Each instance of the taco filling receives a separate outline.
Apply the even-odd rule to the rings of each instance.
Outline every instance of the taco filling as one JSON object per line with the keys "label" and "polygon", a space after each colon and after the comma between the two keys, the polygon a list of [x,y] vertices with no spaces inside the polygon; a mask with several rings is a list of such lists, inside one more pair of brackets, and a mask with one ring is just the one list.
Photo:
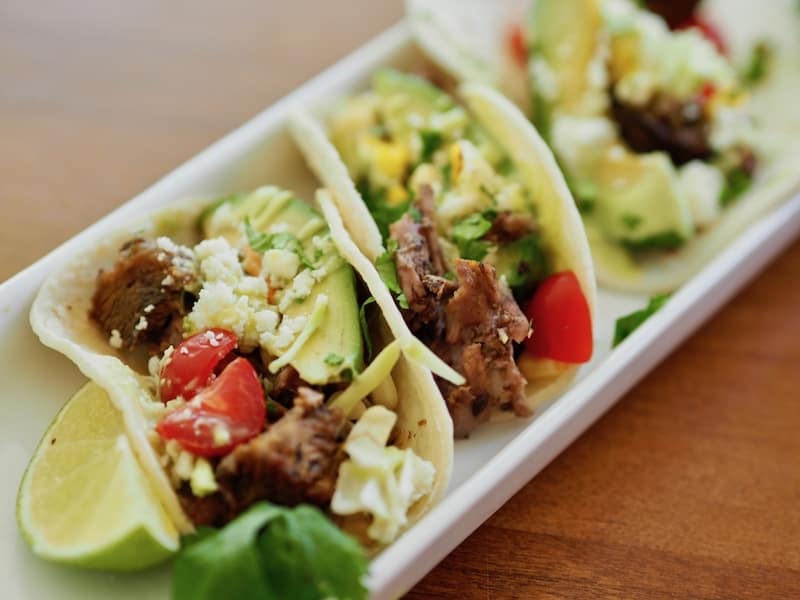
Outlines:
{"label": "taco filling", "polygon": [[695,26],[672,31],[661,17],[628,0],[540,0],[531,12],[528,40],[529,70],[534,90],[535,122],[554,150],[568,180],[593,237],[622,248],[632,258],[639,259],[679,248],[718,221],[723,210],[748,188],[757,168],[758,158],[753,146],[753,127],[747,111],[747,92],[745,83],[723,53],[720,40],[709,27],[680,18],[681,23]]}
{"label": "taco filling", "polygon": [[397,396],[390,374],[399,354],[396,342],[388,345],[365,367],[355,278],[351,267],[337,253],[323,218],[287,192],[270,186],[219,201],[201,216],[201,242],[185,245],[167,237],[133,239],[124,245],[113,268],[99,273],[89,318],[127,362],[143,373],[153,400],[147,410],[152,427],[148,434],[188,517],[196,525],[223,526],[254,503],[264,500],[283,506],[310,504],[323,508],[339,521],[353,515],[368,521],[367,540],[388,544],[406,523],[410,506],[431,491],[437,469],[406,446],[408,435],[396,427]]}
{"label": "taco filling", "polygon": [[590,311],[574,273],[555,271],[555,260],[541,236],[533,190],[529,190],[510,157],[455,99],[423,78],[390,70],[376,72],[370,91],[347,100],[329,120],[329,132],[384,239],[386,252],[375,260],[376,269],[394,295],[410,330],[443,360],[467,379],[462,386],[436,378],[454,421],[455,436],[464,437],[497,410],[527,417],[532,412],[525,395],[528,382],[552,380],[570,366],[590,359],[592,347]]}

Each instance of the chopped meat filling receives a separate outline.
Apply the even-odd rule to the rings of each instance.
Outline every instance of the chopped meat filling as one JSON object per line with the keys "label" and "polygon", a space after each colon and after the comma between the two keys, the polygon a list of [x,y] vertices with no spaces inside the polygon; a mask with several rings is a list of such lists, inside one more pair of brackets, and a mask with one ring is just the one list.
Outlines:
{"label": "chopped meat filling", "polygon": [[633,151],[641,153],[656,151],[666,151],[674,163],[679,166],[695,159],[708,159],[713,152],[709,141],[710,127],[702,103],[698,101],[682,102],[663,94],[658,94],[643,106],[636,106],[623,102],[617,98],[613,98],[612,113],[620,127],[621,135]]}
{"label": "chopped meat filling", "polygon": [[292,410],[254,439],[238,446],[220,461],[215,472],[223,496],[236,515],[256,501],[265,500],[282,505],[293,506],[303,502],[325,507],[330,501],[334,491],[339,466],[344,457],[338,435],[344,421],[342,414],[324,407],[322,394],[302,386],[298,390]]}
{"label": "chopped meat filling", "polygon": [[435,341],[432,346],[434,352],[463,374],[468,382],[460,387],[445,385],[443,390],[454,424],[456,437],[466,437],[481,421],[488,419],[490,407],[499,407],[504,410],[512,410],[518,416],[529,416],[531,412],[525,401],[526,382],[514,359],[513,342],[520,343],[526,339],[529,331],[529,323],[508,289],[501,288],[493,266],[457,258],[455,266],[458,282],[458,289],[446,306],[446,333],[444,338]]}
{"label": "chopped meat filling", "polygon": [[155,242],[135,239],[128,242],[121,248],[119,260],[110,271],[101,271],[98,275],[96,288],[92,300],[90,316],[110,339],[116,340],[119,347],[128,350],[144,349],[150,352],[156,352],[182,340],[182,321],[188,309],[184,304],[184,290],[191,288],[196,284],[196,275],[190,258],[161,249]]}
{"label": "chopped meat filling", "polygon": [[499,213],[492,223],[492,227],[482,239],[497,243],[507,243],[516,241],[537,230],[537,226],[535,220],[529,215],[504,211]]}
{"label": "chopped meat filling", "polygon": [[[439,356],[466,378],[467,384],[458,387],[439,381],[453,419],[456,437],[466,437],[479,422],[488,419],[492,408],[498,407],[521,416],[531,414],[524,401],[525,380],[514,361],[513,342],[522,342],[528,335],[529,323],[508,289],[501,285],[493,267],[474,261],[457,259],[454,265],[457,281],[453,282],[444,278],[445,266],[432,215],[433,206],[432,191],[421,185],[417,206],[422,218],[416,224],[408,213],[390,227],[391,237],[399,243],[395,258],[399,282],[410,307],[403,313],[411,329]],[[495,222],[495,239],[513,240],[532,232],[536,226],[528,219],[502,212]]]}
{"label": "chopped meat filling", "polygon": [[443,305],[458,287],[452,282],[443,277],[445,270],[444,261],[432,217],[433,205],[432,189],[428,186],[421,186],[419,199],[417,205],[421,215],[420,222],[416,224],[409,213],[390,226],[390,236],[398,242],[395,260],[399,282],[409,304],[405,317],[412,331],[422,337],[426,337],[426,332],[434,338],[443,334],[445,324]]}
{"label": "chopped meat filling", "polygon": [[220,491],[201,498],[194,496],[186,484],[178,491],[184,509],[195,525],[222,526],[254,503],[264,500],[286,506],[308,503],[323,507],[329,504],[334,492],[339,467],[345,456],[341,448],[340,433],[345,422],[341,414],[324,406],[322,394],[309,388],[300,387],[294,400],[294,406],[276,422],[268,425],[265,431],[248,442],[241,444],[218,462],[215,469],[215,475]]}

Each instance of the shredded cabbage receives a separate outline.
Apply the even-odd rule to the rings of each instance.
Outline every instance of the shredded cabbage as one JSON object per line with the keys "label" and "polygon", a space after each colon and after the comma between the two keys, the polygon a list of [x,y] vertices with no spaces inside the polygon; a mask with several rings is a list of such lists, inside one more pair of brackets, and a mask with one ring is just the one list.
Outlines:
{"label": "shredded cabbage", "polygon": [[372,539],[383,544],[391,542],[408,522],[408,512],[413,503],[432,490],[435,474],[434,465],[416,455],[413,450],[386,445],[396,420],[396,415],[384,407],[378,405],[368,408],[352,429],[343,446],[349,457],[340,467],[336,488],[330,508],[336,514],[345,515],[366,512],[372,515],[372,521],[366,534]]}

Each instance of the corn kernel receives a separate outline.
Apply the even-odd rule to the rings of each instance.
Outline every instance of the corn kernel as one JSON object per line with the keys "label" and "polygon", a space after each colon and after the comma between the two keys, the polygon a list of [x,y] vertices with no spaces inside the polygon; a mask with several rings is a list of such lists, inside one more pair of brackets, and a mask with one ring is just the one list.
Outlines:
{"label": "corn kernel", "polygon": [[387,195],[387,201],[389,205],[393,206],[397,206],[405,202],[408,198],[408,193],[406,189],[402,186],[397,184],[391,186],[388,190]]}
{"label": "corn kernel", "polygon": [[463,168],[463,157],[460,145],[457,143],[452,144],[449,151],[452,168],[451,173],[453,182],[457,181],[460,174]]}
{"label": "corn kernel", "polygon": [[409,150],[400,144],[383,141],[378,139],[373,138],[367,141],[372,152],[376,169],[390,179],[400,179],[404,174],[409,162]]}

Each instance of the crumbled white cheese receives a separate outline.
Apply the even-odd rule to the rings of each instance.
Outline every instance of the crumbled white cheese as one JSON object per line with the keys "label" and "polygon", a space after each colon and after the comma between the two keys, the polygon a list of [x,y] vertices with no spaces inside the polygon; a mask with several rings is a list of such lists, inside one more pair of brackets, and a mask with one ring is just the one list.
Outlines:
{"label": "crumbled white cheese", "polygon": [[156,307],[152,304],[148,304],[144,309],[144,313],[147,314],[151,313],[155,308]]}
{"label": "crumbled white cheese", "polygon": [[688,197],[693,218],[695,224],[701,227],[710,225],[718,219],[721,210],[720,199],[725,183],[725,179],[723,173],[715,167],[698,160],[693,160],[682,167],[678,172],[679,180]]}
{"label": "crumbled white cheese", "polygon": [[281,321],[276,331],[271,332],[267,330],[261,334],[259,340],[262,346],[269,350],[273,355],[279,355],[291,345],[294,340],[304,327],[308,319],[307,315],[300,315],[296,317],[284,317]]}
{"label": "crumbled white cheese", "polygon": [[166,275],[161,282],[161,286],[170,286],[174,284],[175,280],[173,276],[171,275]]}
{"label": "crumbled white cheese", "polygon": [[230,246],[224,238],[219,237],[203,241],[195,247],[195,254],[200,266],[200,272],[205,281],[211,282],[222,281],[233,285],[243,277],[243,270],[236,250]]}
{"label": "crumbled white cheese", "polygon": [[269,278],[271,283],[276,286],[282,287],[296,275],[300,265],[300,258],[296,253],[285,249],[271,249],[264,252],[262,262],[262,275]]}
{"label": "crumbled white cheese", "polygon": [[134,328],[137,331],[143,331],[148,328],[148,323],[147,319],[143,316],[140,316],[140,317]]}
{"label": "crumbled white cheese", "polygon": [[123,343],[120,332],[116,329],[112,329],[111,334],[108,341],[111,346],[116,349],[122,348]]}
{"label": "crumbled white cheese", "polygon": [[279,307],[281,311],[285,311],[290,307],[293,302],[300,302],[310,295],[316,283],[316,281],[310,269],[305,269],[296,276],[289,287],[285,291],[280,301]]}

